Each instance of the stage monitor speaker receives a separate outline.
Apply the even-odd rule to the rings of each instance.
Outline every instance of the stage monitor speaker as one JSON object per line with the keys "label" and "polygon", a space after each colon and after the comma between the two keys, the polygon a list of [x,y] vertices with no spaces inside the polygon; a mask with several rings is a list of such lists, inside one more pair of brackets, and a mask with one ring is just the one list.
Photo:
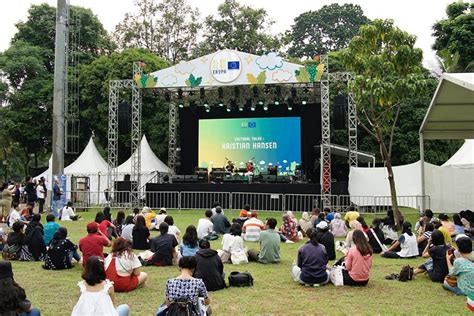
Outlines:
{"label": "stage monitor speaker", "polygon": [[198,181],[198,176],[196,175],[186,175],[185,177],[184,175],[185,181],[185,182],[190,183],[197,183]]}
{"label": "stage monitor speaker", "polygon": [[182,175],[175,175],[171,177],[171,182],[174,183],[181,183],[185,182],[185,177]]}
{"label": "stage monitor speaker", "polygon": [[286,176],[286,175],[284,176],[277,176],[276,182],[281,183],[290,183],[291,181],[291,180],[290,176]]}
{"label": "stage monitor speaker", "polygon": [[262,180],[263,182],[272,183],[273,183],[277,181],[277,176],[275,175],[263,175]]}
{"label": "stage monitor speaker", "polygon": [[124,181],[130,181],[131,177],[131,175],[129,174],[125,174],[124,177]]}
{"label": "stage monitor speaker", "polygon": [[346,123],[347,101],[346,97],[342,94],[338,94],[334,99],[333,116],[334,122],[334,126],[336,130],[342,130],[346,128]]}

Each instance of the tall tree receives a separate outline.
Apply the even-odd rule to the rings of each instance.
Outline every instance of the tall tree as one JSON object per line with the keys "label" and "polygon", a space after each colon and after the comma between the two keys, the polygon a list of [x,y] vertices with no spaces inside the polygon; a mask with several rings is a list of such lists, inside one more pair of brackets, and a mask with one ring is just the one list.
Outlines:
{"label": "tall tree", "polygon": [[346,67],[355,74],[352,86],[355,96],[360,124],[368,134],[372,136],[379,146],[380,154],[387,170],[392,202],[392,206],[396,212],[398,220],[401,216],[398,206],[394,175],[392,165],[392,159],[395,131],[400,118],[402,106],[406,100],[420,90],[425,84],[422,72],[422,50],[414,47],[416,37],[402,31],[393,25],[393,21],[376,19],[372,24],[363,26],[359,30],[358,35],[351,40],[347,49],[343,50],[343,60]]}
{"label": "tall tree", "polygon": [[[474,71],[474,3],[460,2],[449,4],[446,10],[447,18],[435,23],[433,27],[433,36],[436,38],[433,46],[442,62],[442,66],[449,65],[448,70],[455,71]],[[455,59],[458,59],[455,65],[452,64]]]}
{"label": "tall tree", "polygon": [[204,39],[192,53],[195,57],[213,52],[225,48],[234,49],[249,53],[260,54],[278,50],[281,46],[281,40],[278,36],[270,35],[270,29],[274,22],[268,16],[266,11],[262,8],[253,8],[249,6],[242,5],[235,0],[225,0],[218,8],[218,16],[211,15],[206,18],[205,23]]}
{"label": "tall tree", "polygon": [[356,35],[360,26],[370,22],[359,5],[349,4],[340,5],[335,3],[327,5],[316,11],[311,11],[305,12],[294,19],[295,23],[287,34],[289,45],[288,53],[290,56],[311,58],[317,55],[346,48],[352,37]]}
{"label": "tall tree", "polygon": [[158,2],[151,0],[136,0],[134,5],[138,8],[136,13],[127,13],[122,21],[117,25],[114,33],[114,37],[120,48],[146,48],[171,62],[173,64],[188,57],[192,47],[196,45],[197,34],[200,27],[198,9],[194,8],[187,4],[187,0],[165,0]]}

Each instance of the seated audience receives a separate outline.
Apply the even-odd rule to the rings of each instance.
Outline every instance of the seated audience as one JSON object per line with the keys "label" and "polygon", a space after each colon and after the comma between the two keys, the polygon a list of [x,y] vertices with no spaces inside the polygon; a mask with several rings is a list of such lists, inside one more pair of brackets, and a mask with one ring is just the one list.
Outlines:
{"label": "seated audience", "polygon": [[[206,315],[206,309],[204,305],[210,305],[210,300],[203,280],[192,277],[197,266],[197,261],[195,256],[187,256],[180,258],[179,263],[180,275],[173,279],[169,279],[166,284],[165,296],[166,298],[165,303],[157,311],[157,316],[166,315],[166,311],[170,306],[172,304],[177,301],[188,301],[192,302],[194,310],[193,315],[197,315],[202,316]],[[199,301],[202,297],[202,303]]]}
{"label": "seated audience", "polygon": [[455,227],[455,233],[453,234],[457,235],[459,234],[463,234],[465,233],[464,228],[464,226],[462,222],[461,223],[461,218],[459,214],[454,214],[453,217],[453,223]]}
{"label": "seated audience", "polygon": [[12,264],[8,261],[0,261],[0,315],[8,316],[9,315],[36,316],[40,316],[40,311],[36,308],[32,308],[31,302],[26,298],[26,294],[24,289],[14,281],[13,276]]}
{"label": "seated audience", "polygon": [[[44,260],[43,268],[46,269],[56,270],[65,269],[69,269],[73,267],[72,261],[73,257],[78,263],[81,259],[77,251],[78,247],[71,242],[67,237],[67,229],[61,226],[55,233],[46,253]],[[49,214],[52,215],[54,218],[54,214]]]}
{"label": "seated audience", "polygon": [[262,231],[260,235],[260,252],[253,250],[249,250],[248,253],[249,261],[256,261],[263,264],[272,263],[276,263],[280,262],[280,235],[275,230],[278,221],[274,218],[269,218],[266,223],[266,230]]}
{"label": "seated audience", "polygon": [[367,240],[366,236],[361,230],[355,230],[353,233],[353,245],[349,250],[345,258],[345,269],[342,270],[343,274],[344,285],[353,286],[366,286],[369,280],[370,271],[372,264],[372,257],[373,251]]}
{"label": "seated audience", "polygon": [[427,245],[432,233],[434,229],[434,225],[431,223],[426,223],[425,225],[418,230],[419,236],[418,234],[417,241],[418,245],[419,253],[422,254]]}
{"label": "seated audience", "polygon": [[213,224],[211,220],[212,215],[212,211],[208,209],[205,213],[205,217],[200,219],[199,219],[197,228],[198,238],[198,239],[202,239],[207,237],[209,235],[214,233],[213,226]]}
{"label": "seated audience", "polygon": [[324,208],[323,212],[325,213],[325,221],[329,223],[330,222],[334,219],[335,215],[336,212],[333,209],[332,211],[329,207],[325,207],[327,208]]}
{"label": "seated audience", "polygon": [[360,215],[360,214],[356,209],[354,206],[350,206],[349,209],[349,211],[345,214],[344,219],[347,224],[348,224],[352,221],[357,220],[357,219]]}
{"label": "seated audience", "polygon": [[131,242],[133,241],[133,237],[132,237],[134,225],[134,216],[132,215],[128,215],[122,227],[121,237],[122,237]]}
{"label": "seated audience", "polygon": [[302,232],[305,237],[307,235],[305,235],[308,230],[308,229],[313,227],[311,223],[311,218],[309,213],[308,212],[304,212],[302,213],[302,217],[298,222],[298,226],[300,230]]}
{"label": "seated audience", "polygon": [[198,250],[199,250],[197,232],[196,227],[193,225],[189,225],[186,229],[186,230],[179,248],[179,253],[180,257],[185,256],[191,256],[195,255]]}
{"label": "seated audience", "polygon": [[146,206],[142,208],[141,214],[145,219],[146,227],[151,230],[155,228],[156,226],[156,221],[155,223],[156,218],[156,214],[148,207]]}
{"label": "seated audience", "polygon": [[[416,237],[411,230],[412,225],[408,222],[404,222],[402,226],[402,234],[396,242],[390,246],[388,250],[381,253],[381,256],[387,258],[413,258],[419,255],[417,240],[416,242]],[[394,251],[400,246],[400,251],[396,252]]]}
{"label": "seated audience", "polygon": [[14,223],[11,228],[13,230],[8,234],[6,242],[2,251],[2,255],[4,259],[9,260],[21,260],[29,257],[28,249],[25,243],[24,224],[18,221]]}
{"label": "seated audience", "polygon": [[105,214],[102,212],[97,212],[95,219],[95,221],[98,225],[100,231],[106,236],[110,239],[112,239],[112,237],[117,237],[115,227],[110,221],[105,218]]}
{"label": "seated audience", "polygon": [[85,265],[89,257],[93,256],[97,256],[102,259],[104,258],[103,249],[104,246],[110,246],[110,240],[104,235],[102,231],[99,230],[99,226],[96,222],[92,222],[87,225],[87,231],[88,235],[80,239],[79,244],[79,248],[82,253],[83,260],[82,264]]}
{"label": "seated audience", "polygon": [[12,208],[8,217],[8,225],[11,229],[12,228],[14,223],[16,222],[20,222],[24,224],[28,224],[28,220],[30,218],[28,215],[28,219],[24,216],[21,216],[19,210],[19,205],[15,203],[14,203]]}
{"label": "seated audience", "polygon": [[422,253],[422,258],[432,258],[427,262],[419,266],[414,272],[415,275],[426,272],[430,278],[434,282],[443,282],[445,278],[448,273],[448,267],[446,261],[446,253],[449,248],[445,244],[444,237],[442,233],[438,230],[434,230],[429,241],[426,246]]}
{"label": "seated audience", "polygon": [[216,211],[217,207],[221,207],[221,211],[223,211],[220,213],[224,214],[224,211],[222,210],[222,206],[220,202],[218,201],[217,201],[213,203],[212,206],[211,210],[213,214],[213,217],[216,213]]}
{"label": "seated audience", "polygon": [[159,211],[155,218],[155,229],[158,230],[159,226],[163,221],[164,223],[165,217],[166,219],[167,213],[166,208],[162,207]]}
{"label": "seated audience", "polygon": [[229,221],[226,216],[222,213],[222,209],[220,206],[216,206],[218,207],[215,207],[215,213],[216,214],[212,215],[211,220],[213,224],[213,229],[216,234],[220,234],[220,235],[228,233],[231,225]]}
{"label": "seated audience", "polygon": [[55,218],[54,214],[49,214],[45,217],[47,222],[44,226],[44,239],[45,245],[49,245],[49,244],[53,238],[55,232],[59,229],[60,225],[59,224],[55,222]]}
{"label": "seated audience", "polygon": [[121,236],[122,235],[122,231],[125,224],[125,212],[121,210],[117,212],[117,216],[113,223],[116,229],[117,236]]}
{"label": "seated audience", "polygon": [[365,221],[365,219],[361,216],[360,215],[357,219],[357,221],[361,224],[362,228],[362,230],[366,235],[370,229],[370,228]]}
{"label": "seated audience", "polygon": [[331,233],[336,237],[345,237],[347,233],[347,227],[345,221],[341,219],[341,215],[340,213],[336,213],[333,220],[331,221],[329,225]]}
{"label": "seated audience", "polygon": [[437,218],[433,218],[432,222],[434,227],[434,229],[436,229],[438,230],[443,234],[445,242],[447,245],[451,245],[452,241],[452,239],[451,235],[446,227],[442,226],[442,225],[441,221]]}
{"label": "seated audience", "polygon": [[415,230],[418,234],[418,231],[424,227],[428,223],[430,223],[434,215],[432,211],[433,210],[427,209],[421,214],[419,221],[416,222],[415,226]]}
{"label": "seated audience", "polygon": [[472,242],[470,238],[462,237],[456,239],[456,244],[461,257],[454,259],[453,254],[448,252],[446,255],[446,260],[449,272],[448,276],[456,277],[457,281],[455,286],[451,285],[445,280],[443,286],[444,288],[453,292],[458,295],[465,295],[471,298],[474,296],[474,263],[472,260]]}
{"label": "seated audience", "polygon": [[246,204],[244,207],[240,212],[239,217],[233,219],[232,222],[236,222],[238,223],[243,227],[244,222],[248,220],[250,217],[252,213],[250,210],[250,205]]}
{"label": "seated audience", "polygon": [[456,234],[455,231],[455,226],[453,222],[449,221],[449,216],[446,214],[440,214],[438,217],[441,222],[442,227],[446,229],[449,235],[449,236],[453,236]]}
{"label": "seated audience", "polygon": [[372,222],[372,228],[368,230],[367,237],[368,235],[368,241],[374,253],[380,253],[384,250],[386,246],[385,247],[384,241],[385,241],[383,232],[381,229],[382,223],[381,219],[377,218],[373,218],[375,219]]}
{"label": "seated audience", "polygon": [[44,242],[44,229],[41,223],[41,214],[34,214],[31,221],[30,221],[25,230],[25,244],[28,248],[28,252],[23,253],[30,255],[20,259],[27,261],[41,261],[46,253],[46,246]]}
{"label": "seated audience", "polygon": [[111,212],[111,210],[109,206],[105,206],[107,207],[104,207],[103,211],[104,217],[104,219],[110,222],[113,222]]}
{"label": "seated audience", "polygon": [[[346,236],[345,245],[345,252],[346,252],[352,247],[353,243],[353,239],[352,239],[354,230],[358,230],[363,231],[362,225],[356,220],[349,222],[349,225],[350,229],[348,232]],[[368,241],[368,238],[366,234],[364,232],[364,234]]]}
{"label": "seated audience", "polygon": [[228,234],[224,234],[222,241],[222,251],[218,253],[222,262],[225,263],[231,262],[231,256],[232,252],[240,252],[245,251],[244,244],[243,240],[241,236],[242,232],[241,226],[235,221],[231,226]]}
{"label": "seated audience", "polygon": [[80,216],[75,214],[73,207],[72,207],[73,205],[71,201],[69,201],[65,207],[64,206],[61,212],[61,221],[75,221],[79,219],[80,217]]}
{"label": "seated audience", "polygon": [[140,215],[136,218],[136,222],[132,231],[132,235],[133,249],[144,250],[150,249],[150,242],[149,238],[150,236],[150,232],[148,228],[146,226],[146,222],[144,217]]}
{"label": "seated audience", "polygon": [[223,264],[218,255],[217,251],[211,249],[209,241],[205,240],[201,240],[199,243],[199,249],[196,254],[197,265],[193,276],[196,278],[202,279],[208,291],[215,291],[223,289],[226,287],[224,276]]}
{"label": "seated audience", "polygon": [[168,234],[170,234],[174,235],[177,241],[179,241],[181,232],[178,227],[174,225],[174,220],[172,216],[171,215],[167,215],[169,216],[166,216],[164,222],[168,224]]}
{"label": "seated audience", "polygon": [[112,252],[105,258],[104,265],[107,279],[113,282],[114,288],[116,292],[128,292],[134,290],[145,282],[148,276],[146,272],[140,272],[141,263],[137,256],[133,251],[130,242],[122,237],[118,237],[114,242],[112,246]]}
{"label": "seated audience", "polygon": [[82,274],[82,278],[84,281],[79,282],[78,285],[80,289],[80,296],[78,301],[72,311],[71,316],[98,315],[106,315],[129,316],[129,306],[125,304],[121,305],[116,308],[114,307],[115,297],[114,284],[106,278],[106,274],[103,261],[99,256],[90,256],[84,264],[84,270]]}
{"label": "seated audience", "polygon": [[34,202],[28,202],[25,208],[20,211],[18,207],[18,210],[15,206],[15,203],[13,208],[19,211],[21,219],[25,222],[31,220],[31,218],[33,215],[34,206],[35,206]]}
{"label": "seated audience", "polygon": [[[398,241],[398,235],[394,220],[392,217],[388,216],[383,219],[383,223],[382,230],[384,234],[385,241],[385,245],[389,245],[393,244],[397,239]],[[393,215],[393,211],[391,214]]]}
{"label": "seated audience", "polygon": [[309,235],[309,239],[306,244],[299,248],[296,263],[292,268],[292,275],[295,281],[304,284],[312,285],[317,284],[323,285],[329,283],[329,274],[327,270],[328,259],[325,247],[318,242],[318,232],[314,229],[310,229],[308,235]]}
{"label": "seated audience", "polygon": [[139,208],[136,208],[136,206],[133,210],[133,214],[131,214],[133,217],[133,223],[135,223],[137,218],[140,214],[140,212]]}
{"label": "seated audience", "polygon": [[154,253],[151,259],[150,258],[150,263],[157,266],[168,266],[173,265],[174,261],[177,257],[175,247],[179,244],[173,234],[168,234],[168,225],[166,222],[162,222],[159,227],[160,235],[152,239],[150,243],[150,250]]}
{"label": "seated audience", "polygon": [[311,228],[314,228],[319,222],[319,216],[321,212],[321,210],[319,208],[315,207],[314,209],[313,207],[310,218],[311,222]]}
{"label": "seated audience", "polygon": [[297,225],[295,221],[292,216],[293,212],[289,211],[287,213],[282,216],[283,222],[281,228],[281,232],[287,239],[291,241],[296,242],[300,240],[298,233]]}
{"label": "seated audience", "polygon": [[240,226],[238,227],[242,227],[243,235],[244,240],[249,241],[255,241],[255,242],[260,240],[260,237],[261,231],[265,229],[263,222],[256,217],[257,215],[256,213],[252,213],[250,218],[244,222],[243,226],[238,225]]}
{"label": "seated audience", "polygon": [[326,221],[322,221],[316,225],[316,229],[318,234],[318,242],[325,247],[328,261],[329,260],[335,260],[336,258],[335,245],[335,241],[334,237],[330,231],[329,232],[329,227]]}

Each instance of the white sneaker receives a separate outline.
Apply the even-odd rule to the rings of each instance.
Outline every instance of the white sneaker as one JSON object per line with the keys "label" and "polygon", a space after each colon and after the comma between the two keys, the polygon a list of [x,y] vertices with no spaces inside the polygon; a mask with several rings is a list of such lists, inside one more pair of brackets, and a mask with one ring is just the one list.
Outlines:
{"label": "white sneaker", "polygon": [[284,242],[286,243],[291,244],[295,243],[294,242],[288,239]]}

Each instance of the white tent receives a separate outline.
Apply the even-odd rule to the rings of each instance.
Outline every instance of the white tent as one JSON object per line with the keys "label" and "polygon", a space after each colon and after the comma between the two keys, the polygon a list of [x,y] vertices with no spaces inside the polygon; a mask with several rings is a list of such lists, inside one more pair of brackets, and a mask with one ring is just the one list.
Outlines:
{"label": "white tent", "polygon": [[[155,155],[150,146],[145,135],[144,135],[140,143],[141,157],[141,180],[140,187],[152,179],[156,174],[161,173],[171,173],[171,170]],[[123,179],[125,175],[131,174],[132,166],[132,156],[129,159],[117,167],[117,172],[119,176],[119,179]]]}
{"label": "white tent", "polygon": [[447,161],[442,165],[443,167],[466,168],[474,168],[474,139],[466,139],[462,147]]}

